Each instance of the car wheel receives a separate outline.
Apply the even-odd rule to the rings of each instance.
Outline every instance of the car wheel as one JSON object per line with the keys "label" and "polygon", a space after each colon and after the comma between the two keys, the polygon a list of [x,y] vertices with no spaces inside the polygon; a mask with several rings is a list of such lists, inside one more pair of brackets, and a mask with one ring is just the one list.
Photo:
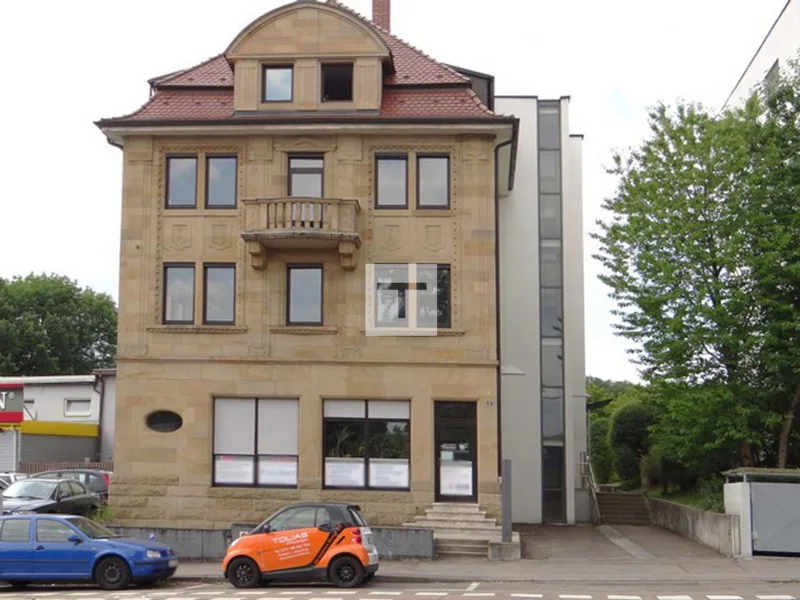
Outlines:
{"label": "car wheel", "polygon": [[95,579],[97,583],[102,589],[111,590],[119,590],[128,587],[131,581],[131,572],[126,562],[120,558],[116,557],[109,557],[101,561],[96,568],[95,573]]}
{"label": "car wheel", "polygon": [[364,577],[364,571],[360,562],[351,556],[343,556],[334,560],[330,568],[329,577],[333,584],[341,588],[350,588],[358,586],[362,581]]}
{"label": "car wheel", "polygon": [[253,588],[259,586],[261,579],[261,574],[259,569],[255,562],[251,559],[246,557],[238,557],[232,561],[228,568],[228,579],[236,588]]}

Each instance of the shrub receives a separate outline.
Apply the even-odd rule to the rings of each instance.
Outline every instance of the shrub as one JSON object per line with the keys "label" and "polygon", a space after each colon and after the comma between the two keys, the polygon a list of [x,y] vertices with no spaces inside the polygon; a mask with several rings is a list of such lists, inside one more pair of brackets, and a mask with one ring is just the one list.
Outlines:
{"label": "shrub", "polygon": [[609,417],[600,417],[592,419],[590,426],[590,443],[591,461],[594,474],[597,483],[608,483],[613,475],[614,463],[614,457],[609,440],[609,432],[611,421]]}

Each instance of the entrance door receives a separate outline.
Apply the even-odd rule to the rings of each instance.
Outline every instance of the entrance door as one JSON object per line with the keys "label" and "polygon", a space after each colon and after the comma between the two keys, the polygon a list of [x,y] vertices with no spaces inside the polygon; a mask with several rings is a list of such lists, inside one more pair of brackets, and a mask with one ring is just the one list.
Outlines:
{"label": "entrance door", "polygon": [[436,487],[435,500],[442,502],[477,502],[477,461],[476,404],[472,402],[434,402],[434,416],[436,468]]}

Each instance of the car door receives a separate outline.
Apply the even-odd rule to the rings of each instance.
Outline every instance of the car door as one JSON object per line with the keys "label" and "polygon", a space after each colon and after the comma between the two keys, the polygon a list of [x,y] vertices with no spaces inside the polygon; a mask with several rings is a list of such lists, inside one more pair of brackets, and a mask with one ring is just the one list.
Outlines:
{"label": "car door", "polygon": [[0,581],[8,579],[27,580],[32,579],[34,570],[33,551],[33,544],[31,540],[31,518],[14,517],[3,519],[0,523]]}
{"label": "car door", "polygon": [[314,506],[289,507],[268,521],[269,530],[261,538],[261,571],[279,571],[295,569],[311,566],[315,558],[329,537],[329,527],[321,529],[317,527],[317,517],[318,507]]}
{"label": "car door", "polygon": [[65,480],[58,484],[55,498],[56,502],[56,508],[55,512],[63,514],[75,514],[76,508],[76,499],[69,482]]}
{"label": "car door", "polygon": [[46,578],[85,579],[91,576],[90,567],[95,552],[90,541],[82,534],[60,519],[47,517],[38,517],[35,523],[35,534],[33,546],[34,563],[34,572],[40,577]]}

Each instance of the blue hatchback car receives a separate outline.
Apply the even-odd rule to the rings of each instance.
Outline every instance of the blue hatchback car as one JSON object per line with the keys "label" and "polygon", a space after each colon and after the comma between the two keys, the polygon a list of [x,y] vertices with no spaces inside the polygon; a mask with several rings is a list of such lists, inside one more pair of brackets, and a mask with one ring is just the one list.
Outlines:
{"label": "blue hatchback car", "polygon": [[24,587],[32,583],[75,583],[96,582],[102,589],[113,590],[123,589],[131,583],[146,583],[169,578],[176,572],[178,559],[169,546],[145,540],[119,537],[110,530],[83,516],[48,514],[17,514],[0,517],[0,579],[16,587]]}

